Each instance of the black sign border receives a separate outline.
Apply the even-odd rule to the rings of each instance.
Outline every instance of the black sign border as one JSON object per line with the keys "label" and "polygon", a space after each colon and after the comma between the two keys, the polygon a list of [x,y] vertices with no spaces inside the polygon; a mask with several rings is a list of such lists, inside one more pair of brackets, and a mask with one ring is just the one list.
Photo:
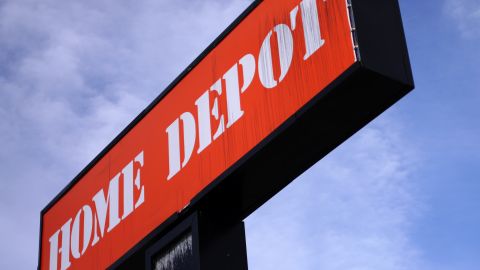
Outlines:
{"label": "black sign border", "polygon": [[[354,64],[260,143],[210,184],[193,199],[189,207],[181,213],[176,213],[160,225],[117,261],[108,269],[118,269],[135,254],[145,249],[153,241],[172,228],[185,217],[196,211],[218,212],[233,220],[243,219],[277,193],[302,173],[413,89],[414,85],[398,0],[347,0],[353,14],[352,21],[355,39],[358,45],[358,61]],[[43,221],[43,216],[102,158],[132,129],[192,70],[238,25],[264,0],[256,0],[228,27],[149,105],[73,179],[40,213],[38,264],[37,269],[41,268],[41,252]],[[326,112],[324,108],[330,108],[331,118],[329,125],[340,130],[334,141],[321,146],[314,146],[319,142],[304,138],[305,132],[313,131],[308,128],[316,121],[316,117]],[[261,191],[251,195],[251,190],[247,190],[254,183],[257,177],[262,176],[261,170],[268,171],[270,179],[275,179],[274,186],[260,186]],[[292,168],[279,166],[300,150],[307,153],[299,158],[294,158]],[[345,113],[333,109],[331,105],[346,99],[350,102],[343,102]],[[287,154],[280,151],[285,145],[289,145]],[[344,121],[353,121],[344,125],[335,125]],[[314,130],[316,135],[321,135],[323,130]],[[348,111],[351,104],[355,110]],[[311,147],[304,146],[309,143],[313,143]],[[300,142],[299,146],[290,142]],[[324,140],[318,136],[315,140]],[[259,195],[260,199],[254,197]]]}

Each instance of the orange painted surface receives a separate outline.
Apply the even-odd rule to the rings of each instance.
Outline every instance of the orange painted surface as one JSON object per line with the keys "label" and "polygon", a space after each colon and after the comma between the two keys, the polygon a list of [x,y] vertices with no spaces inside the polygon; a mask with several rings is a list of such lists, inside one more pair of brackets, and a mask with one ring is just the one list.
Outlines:
{"label": "orange painted surface", "polygon": [[[169,217],[189,204],[191,199],[272,132],[354,63],[355,59],[346,4],[346,0],[317,0],[322,37],[325,41],[324,45],[305,61],[305,42],[302,23],[299,16],[293,35],[294,45],[291,65],[284,79],[275,88],[267,89],[260,82],[258,68],[259,51],[265,38],[275,25],[281,23],[291,26],[290,13],[301,0],[265,0],[253,11],[212,51],[182,80],[125,136],[69,191],[50,209],[43,216],[41,255],[41,269],[49,269],[50,249],[49,238],[57,231],[87,203],[93,208],[92,197],[103,188],[107,192],[110,180],[143,150],[144,164],[141,170],[141,182],[144,188],[145,201],[118,225],[104,236],[96,245],[89,247],[78,260],[70,256],[71,266],[67,269],[105,269],[117,260]],[[196,118],[197,110],[194,102],[248,52],[256,58],[257,67],[253,81],[241,96],[241,105],[244,115],[204,150],[197,155],[199,141],[197,124],[197,137],[191,159],[172,179],[166,180],[169,173],[169,154],[167,129],[183,112],[191,112]],[[225,90],[222,95],[217,95],[220,113],[228,120]],[[273,62],[275,78],[279,78],[280,68],[277,49],[273,45]],[[212,116],[212,135],[220,122]],[[134,200],[138,199],[139,191],[135,190]],[[212,104],[215,93],[209,98]],[[274,37],[271,44],[277,44]]]}

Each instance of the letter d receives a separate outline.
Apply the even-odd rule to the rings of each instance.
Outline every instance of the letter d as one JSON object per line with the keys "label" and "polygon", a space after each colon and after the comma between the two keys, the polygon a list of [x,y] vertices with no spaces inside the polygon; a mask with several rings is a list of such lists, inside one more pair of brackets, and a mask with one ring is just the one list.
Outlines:
{"label": "letter d", "polygon": [[[169,174],[166,180],[169,180],[179,172],[181,168],[185,167],[189,160],[193,151],[194,146],[196,141],[196,125],[195,120],[192,114],[188,112],[185,112],[177,119],[165,130],[168,135],[169,159]],[[181,164],[180,151],[180,128],[180,119],[183,125],[184,143],[184,159]]]}

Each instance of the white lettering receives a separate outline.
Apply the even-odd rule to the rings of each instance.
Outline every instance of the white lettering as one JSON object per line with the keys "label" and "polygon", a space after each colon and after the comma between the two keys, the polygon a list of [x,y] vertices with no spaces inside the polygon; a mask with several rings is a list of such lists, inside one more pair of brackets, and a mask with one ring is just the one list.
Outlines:
{"label": "white lettering", "polygon": [[140,164],[140,168],[138,168],[134,182],[135,186],[140,193],[136,202],[135,203],[135,209],[136,209],[141,205],[144,203],[145,199],[144,191],[144,187],[141,183],[141,170],[140,170],[144,165],[144,153],[143,151],[135,157],[134,161],[139,163]]}
{"label": "white lettering", "polygon": [[312,55],[321,47],[324,45],[325,41],[321,37],[320,25],[316,0],[303,0],[300,4],[301,10],[304,33],[305,43],[306,49],[306,53],[303,60],[306,60]]}
{"label": "white lettering", "polygon": [[[211,112],[215,119],[219,121],[219,124],[213,136],[213,140],[216,140],[225,130],[224,116],[220,113],[219,108],[218,101],[218,97],[215,97],[214,100],[212,110]],[[222,80],[218,80],[210,89],[211,92],[216,92],[219,97],[222,93]]]}
{"label": "white lettering", "polygon": [[[106,198],[103,188],[92,198],[95,205],[96,213],[94,217],[94,238],[92,242],[92,246],[98,243],[99,239],[104,236],[105,230],[106,221],[107,213],[108,208],[108,212],[109,220],[107,232],[109,232],[114,228],[120,223],[119,210],[119,183],[120,173],[113,177],[110,181],[107,196]],[[98,229],[100,231],[100,238],[99,235]]]}
{"label": "white lettering", "polygon": [[[141,178],[140,173],[142,172],[137,168],[135,180],[134,177],[134,170],[135,162],[139,163],[142,168],[143,166],[143,151],[136,156],[134,160],[129,163],[122,171],[123,177],[123,189],[124,193],[123,198],[123,210],[122,221],[127,217],[144,202],[144,188],[141,184]],[[140,192],[140,194],[136,202],[134,202],[134,187]]]}
{"label": "white lettering", "polygon": [[[61,229],[52,235],[49,240],[50,244],[50,262],[49,264],[50,270],[57,270],[58,258],[58,253],[62,253],[61,254],[60,262],[61,268],[59,269],[64,270],[71,266],[70,257],[70,230],[72,219],[69,219],[61,228]],[[61,232],[62,246],[59,250],[58,244],[60,232]]]}
{"label": "white lettering", "polygon": [[211,131],[210,108],[210,102],[209,89],[200,96],[195,103],[197,107],[198,117],[199,143],[199,147],[196,153],[201,153],[205,148],[209,146],[212,140]]}
{"label": "white lettering", "polygon": [[195,120],[192,114],[188,112],[185,112],[179,117],[183,124],[184,150],[184,159],[180,166],[180,133],[179,120],[177,119],[168,127],[166,131],[168,135],[169,155],[169,174],[166,180],[169,180],[179,172],[181,168],[185,167],[189,160],[192,154],[196,139],[196,127]]}
{"label": "white lettering", "polygon": [[[90,206],[86,205],[81,209],[79,210],[74,220],[71,233],[71,250],[73,258],[79,259],[86,251],[90,242],[92,233],[92,211]],[[80,227],[81,215],[83,211],[83,239],[82,248],[80,251]]]}
{"label": "white lettering", "polygon": [[238,65],[236,64],[229,70],[225,74],[222,78],[225,80],[226,86],[227,108],[228,116],[227,128],[229,128],[237,121],[243,116],[244,112],[241,107],[240,97],[240,93],[244,93],[249,86],[252,82],[255,74],[256,65],[254,55],[248,54],[241,58],[239,62],[242,68],[243,80],[243,85],[240,90],[239,79]]}
{"label": "white lettering", "polygon": [[[110,180],[106,197],[103,189],[97,192],[89,203],[93,204],[95,208],[88,204],[78,210],[72,224],[72,219],[70,219],[57,231],[49,238],[50,246],[50,253],[49,270],[58,270],[59,254],[61,254],[60,263],[60,269],[64,270],[70,267],[70,253],[74,259],[78,259],[86,253],[89,247],[95,246],[105,235],[116,227],[120,222],[133,213],[133,211],[145,202],[145,192],[144,187],[141,182],[141,170],[144,165],[144,153],[142,150],[138,155],[123,168],[121,172],[116,175]],[[119,197],[120,195],[119,182],[123,175],[123,215],[120,220]],[[61,237],[62,246],[59,249],[59,238]],[[105,231],[108,213],[108,228],[106,232]],[[138,195],[135,201],[134,195],[136,189]],[[134,175],[135,166],[137,168]]]}
{"label": "white lettering", "polygon": [[276,32],[278,42],[277,42],[279,54],[280,65],[280,69],[281,73],[278,82],[274,77],[272,56],[271,43],[270,41],[273,34],[273,30],[269,32],[262,45],[260,51],[258,67],[259,65],[259,77],[261,82],[265,88],[270,89],[276,87],[278,83],[282,81],[285,77],[290,67],[292,61],[293,55],[293,38],[292,33],[290,29],[286,24],[280,24],[274,27],[274,31]]}
{"label": "white lettering", "polygon": [[[254,56],[249,53],[245,55],[236,63],[219,79],[195,101],[197,116],[196,120],[189,112],[184,113],[167,128],[169,156],[169,173],[166,180],[171,180],[180,170],[186,166],[191,157],[196,140],[196,124],[198,124],[199,141],[196,154],[200,154],[227,130],[243,117],[245,113],[241,100],[242,95],[252,83],[258,68],[259,82],[267,89],[273,89],[285,79],[292,64],[294,52],[294,38],[293,33],[297,28],[297,18],[301,18],[303,32],[296,35],[304,38],[305,50],[303,61],[307,60],[321,48],[325,43],[321,35],[318,7],[317,0],[303,0],[292,9],[287,17],[290,21],[289,25],[281,23],[276,25],[267,34],[260,48],[257,62]],[[183,121],[184,159],[181,163],[180,128],[180,120]],[[226,112],[221,112],[219,105],[219,99],[223,92],[225,86]],[[278,51],[279,67],[274,67],[273,51]],[[212,130],[212,117],[218,121],[218,126]],[[277,40],[276,47],[272,47],[271,41],[274,34]],[[225,124],[224,115],[228,116]],[[275,73],[279,69],[279,74]]]}

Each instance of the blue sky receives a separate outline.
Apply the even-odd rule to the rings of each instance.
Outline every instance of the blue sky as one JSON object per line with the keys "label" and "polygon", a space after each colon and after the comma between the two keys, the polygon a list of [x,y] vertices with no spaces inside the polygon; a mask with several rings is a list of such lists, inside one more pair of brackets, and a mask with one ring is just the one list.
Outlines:
{"label": "blue sky", "polygon": [[[372,269],[395,270],[406,269],[439,270],[448,269],[475,270],[480,268],[480,105],[480,51],[480,2],[476,0],[400,0],[417,89],[309,170],[246,220],[250,269],[301,269],[354,270]],[[0,3],[0,189],[0,269],[34,269],[37,265],[39,217],[40,210],[213,40],[251,1],[189,0],[187,5],[184,1],[158,0],[131,1],[105,0],[60,1],[56,0],[5,0]]]}

